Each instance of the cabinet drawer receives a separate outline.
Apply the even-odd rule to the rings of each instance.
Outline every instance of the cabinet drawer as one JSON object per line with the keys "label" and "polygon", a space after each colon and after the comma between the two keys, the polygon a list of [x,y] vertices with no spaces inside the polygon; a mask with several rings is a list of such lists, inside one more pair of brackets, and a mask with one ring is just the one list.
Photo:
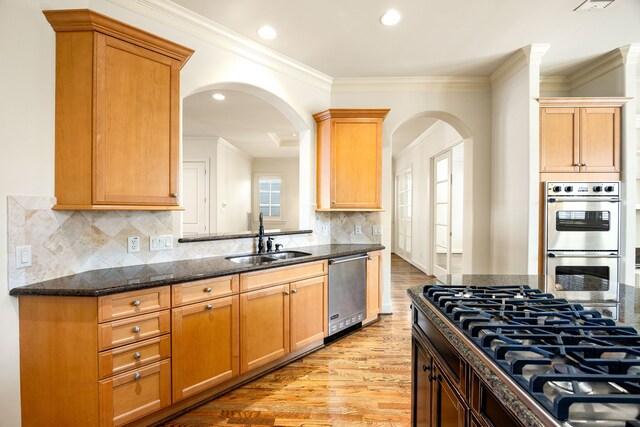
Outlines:
{"label": "cabinet drawer", "polygon": [[169,286],[154,288],[111,295],[100,297],[98,300],[98,322],[104,322],[114,320],[131,316],[170,308],[170,293]]}
{"label": "cabinet drawer", "polygon": [[170,391],[171,378],[170,367],[170,360],[165,360],[140,369],[128,372],[99,382],[100,406],[100,426],[120,426],[171,404]]}
{"label": "cabinet drawer", "polygon": [[229,296],[239,292],[239,275],[233,275],[189,282],[172,286],[172,306],[175,307],[203,301],[214,298]]}
{"label": "cabinet drawer", "polygon": [[99,354],[99,375],[101,380],[111,375],[118,374],[131,369],[138,368],[163,359],[170,357],[171,353],[171,340],[169,335],[165,335],[160,337],[154,338],[130,345],[103,352]]}
{"label": "cabinet drawer", "polygon": [[277,268],[259,272],[247,273],[240,275],[240,291],[244,292],[264,288],[275,284],[286,283],[327,274],[327,261],[319,261],[287,267]]}
{"label": "cabinet drawer", "polygon": [[99,350],[104,350],[115,347],[140,341],[170,332],[170,314],[169,309],[161,312],[152,313],[112,322],[98,325],[99,331]]}

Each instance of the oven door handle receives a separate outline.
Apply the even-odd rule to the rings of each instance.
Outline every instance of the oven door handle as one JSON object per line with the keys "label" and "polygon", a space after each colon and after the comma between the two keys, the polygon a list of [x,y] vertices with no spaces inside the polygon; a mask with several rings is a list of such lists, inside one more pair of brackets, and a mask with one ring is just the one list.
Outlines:
{"label": "oven door handle", "polygon": [[617,198],[602,198],[598,199],[594,198],[578,198],[565,197],[561,198],[548,198],[548,203],[565,202],[604,202],[619,203],[622,201]]}
{"label": "oven door handle", "polygon": [[548,252],[547,256],[550,258],[620,258],[619,254],[613,253],[604,253],[606,254],[598,253],[586,253],[582,252],[578,253],[556,253]]}

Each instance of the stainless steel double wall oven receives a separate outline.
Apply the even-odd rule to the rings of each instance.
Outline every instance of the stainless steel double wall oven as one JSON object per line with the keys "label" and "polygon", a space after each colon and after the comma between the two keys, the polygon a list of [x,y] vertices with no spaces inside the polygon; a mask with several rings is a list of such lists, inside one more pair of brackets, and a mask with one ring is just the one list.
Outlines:
{"label": "stainless steel double wall oven", "polygon": [[567,300],[584,302],[588,304],[595,301],[594,306],[599,306],[616,318],[618,295],[620,190],[620,182],[546,182],[546,263],[547,287],[560,291]]}

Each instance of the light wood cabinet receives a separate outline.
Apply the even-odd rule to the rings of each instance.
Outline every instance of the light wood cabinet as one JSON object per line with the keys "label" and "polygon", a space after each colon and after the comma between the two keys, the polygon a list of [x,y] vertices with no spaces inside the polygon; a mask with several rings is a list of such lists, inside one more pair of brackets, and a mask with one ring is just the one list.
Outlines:
{"label": "light wood cabinet", "polygon": [[173,401],[177,401],[236,377],[239,373],[239,297],[235,295],[206,301],[172,309],[172,355]]}
{"label": "light wood cabinet", "polygon": [[55,191],[57,202],[53,209],[134,209],[155,210],[178,209],[179,127],[179,71],[194,51],[88,10],[44,11],[45,16],[56,32],[56,118]]}
{"label": "light wood cabinet", "polygon": [[280,358],[288,354],[290,350],[289,309],[289,284],[284,284],[245,293],[240,295],[240,343],[241,364],[240,369],[242,374]]}
{"label": "light wood cabinet", "polygon": [[620,172],[620,117],[621,107],[627,100],[623,98],[540,98],[540,172],[586,172],[615,173]]}
{"label": "light wood cabinet", "polygon": [[367,276],[366,291],[367,292],[366,299],[367,303],[366,310],[366,318],[362,324],[366,324],[377,319],[381,309],[381,252],[378,251],[370,253],[367,260],[366,271]]}
{"label": "light wood cabinet", "polygon": [[328,321],[328,280],[327,275],[294,282],[290,284],[290,350],[294,351],[304,347],[316,341],[321,340],[327,335]]}
{"label": "light wood cabinet", "polygon": [[381,210],[382,140],[382,123],[389,111],[388,109],[330,109],[313,115],[317,125],[317,175],[316,180],[317,210],[361,210],[366,211]]}

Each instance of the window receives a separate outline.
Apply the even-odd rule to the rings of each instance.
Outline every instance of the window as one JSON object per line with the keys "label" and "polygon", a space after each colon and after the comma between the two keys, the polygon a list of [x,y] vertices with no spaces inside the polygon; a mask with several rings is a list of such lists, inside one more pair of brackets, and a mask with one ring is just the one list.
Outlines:
{"label": "window", "polygon": [[268,176],[260,176],[258,179],[258,204],[259,210],[263,215],[265,217],[280,218],[281,214],[281,200],[282,180],[280,177]]}

